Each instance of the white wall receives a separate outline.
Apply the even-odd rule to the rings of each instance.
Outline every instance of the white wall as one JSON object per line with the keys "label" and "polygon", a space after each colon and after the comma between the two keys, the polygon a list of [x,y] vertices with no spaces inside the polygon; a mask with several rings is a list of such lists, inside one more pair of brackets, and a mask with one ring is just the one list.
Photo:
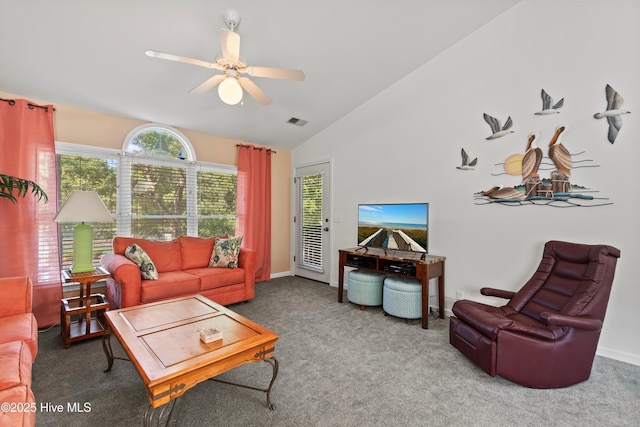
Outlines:
{"label": "white wall", "polygon": [[[598,354],[640,365],[640,284],[640,235],[637,221],[640,204],[638,195],[640,147],[640,1],[537,1],[530,0],[520,3],[310,140],[292,152],[293,167],[331,157],[333,164],[332,214],[342,219],[332,227],[332,286],[337,284],[337,249],[356,246],[357,203],[430,202],[430,253],[446,256],[446,293],[448,309],[459,290],[468,298],[495,304],[504,302],[480,296],[479,290],[483,285],[518,290],[536,269],[545,242],[552,239],[588,243],[604,243],[619,247],[621,253]],[[538,131],[545,147],[557,125],[567,125],[563,143],[574,153],[582,151],[600,167],[572,170],[572,182],[600,191],[595,196],[608,198],[612,206],[561,208],[541,206],[474,205],[473,193],[498,184],[519,185],[519,177],[491,175],[502,170],[496,165],[511,154],[524,152],[528,132]],[[608,82],[626,98],[625,107],[633,113],[624,117],[624,125],[614,145],[606,140],[607,123],[592,116],[606,107],[604,88]],[[503,120],[512,115],[515,133],[493,141],[484,140],[490,132],[481,115],[486,112]],[[534,116],[541,106],[540,89],[544,88],[554,99],[566,98],[562,113],[552,116]],[[461,146],[480,161],[474,171],[458,171]],[[375,72],[384,73],[384,66]]]}

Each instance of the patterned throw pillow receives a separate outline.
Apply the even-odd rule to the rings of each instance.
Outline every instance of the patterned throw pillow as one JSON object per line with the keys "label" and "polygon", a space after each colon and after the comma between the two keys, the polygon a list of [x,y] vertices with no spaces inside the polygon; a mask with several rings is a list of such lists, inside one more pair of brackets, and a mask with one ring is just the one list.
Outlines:
{"label": "patterned throw pillow", "polygon": [[243,237],[244,236],[236,236],[238,237],[226,238],[216,238],[216,239],[209,263],[209,267],[238,268],[238,259],[240,247]]}
{"label": "patterned throw pillow", "polygon": [[141,276],[143,280],[158,280],[158,274],[156,269],[151,259],[147,253],[139,246],[136,244],[131,245],[133,246],[128,246],[125,251],[125,256],[133,262],[139,267],[141,272]]}

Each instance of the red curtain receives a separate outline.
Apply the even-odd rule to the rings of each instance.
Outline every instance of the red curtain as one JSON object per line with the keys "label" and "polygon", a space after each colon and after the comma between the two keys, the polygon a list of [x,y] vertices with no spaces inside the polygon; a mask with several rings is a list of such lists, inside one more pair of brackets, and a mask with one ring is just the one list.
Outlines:
{"label": "red curtain", "polygon": [[256,274],[256,281],[270,280],[271,249],[271,150],[251,145],[240,145],[238,157],[237,202],[237,217],[238,225],[236,235],[244,235],[242,246],[256,251],[257,255]]}
{"label": "red curtain", "polygon": [[53,220],[57,210],[57,188],[55,148],[53,124],[53,105],[38,106],[26,100],[0,100],[0,173],[35,182],[45,191],[49,199],[46,204],[43,199],[39,201],[29,193],[24,198],[20,197],[15,205],[5,198],[0,199],[0,277],[29,276],[34,284],[33,301],[33,308],[39,327],[46,327],[59,323],[60,301],[62,294],[57,224]]}

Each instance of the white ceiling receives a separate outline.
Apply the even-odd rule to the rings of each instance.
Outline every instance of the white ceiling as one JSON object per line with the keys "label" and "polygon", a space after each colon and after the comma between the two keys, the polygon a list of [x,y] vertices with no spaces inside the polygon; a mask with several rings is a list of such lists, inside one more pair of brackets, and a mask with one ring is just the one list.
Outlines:
{"label": "white ceiling", "polygon": [[[237,139],[263,145],[290,150],[339,119],[520,1],[516,0],[324,0],[313,1],[287,0],[258,1],[252,0],[217,1],[211,0],[121,0],[99,1],[71,0],[0,0],[0,90],[46,101]],[[216,89],[197,96],[188,92],[214,74],[215,70],[146,57],[144,51],[153,50],[214,62],[220,51],[217,29],[223,26],[222,15],[226,9],[237,9],[242,19],[237,31],[241,37],[240,56],[248,65],[300,69],[306,73],[305,82],[251,78],[274,101],[269,106],[261,106],[246,94],[243,105],[228,106],[218,99]],[[292,116],[309,121],[305,127],[299,127],[286,123]]]}

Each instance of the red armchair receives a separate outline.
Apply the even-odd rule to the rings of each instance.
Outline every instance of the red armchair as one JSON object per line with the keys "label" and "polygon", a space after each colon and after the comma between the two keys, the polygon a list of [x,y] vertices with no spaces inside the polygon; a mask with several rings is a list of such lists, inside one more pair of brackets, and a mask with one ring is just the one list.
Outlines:
{"label": "red armchair", "polygon": [[457,301],[452,308],[454,315],[450,320],[450,343],[491,376],[497,375],[524,386],[535,388],[555,388],[564,387],[584,381],[589,378],[607,306],[617,261],[621,252],[612,246],[602,245],[587,245],[556,241],[550,241],[545,246],[542,259],[537,270],[529,281],[517,292],[496,290],[491,288],[480,289],[483,295],[510,299],[506,306],[496,307],[468,300]]}

